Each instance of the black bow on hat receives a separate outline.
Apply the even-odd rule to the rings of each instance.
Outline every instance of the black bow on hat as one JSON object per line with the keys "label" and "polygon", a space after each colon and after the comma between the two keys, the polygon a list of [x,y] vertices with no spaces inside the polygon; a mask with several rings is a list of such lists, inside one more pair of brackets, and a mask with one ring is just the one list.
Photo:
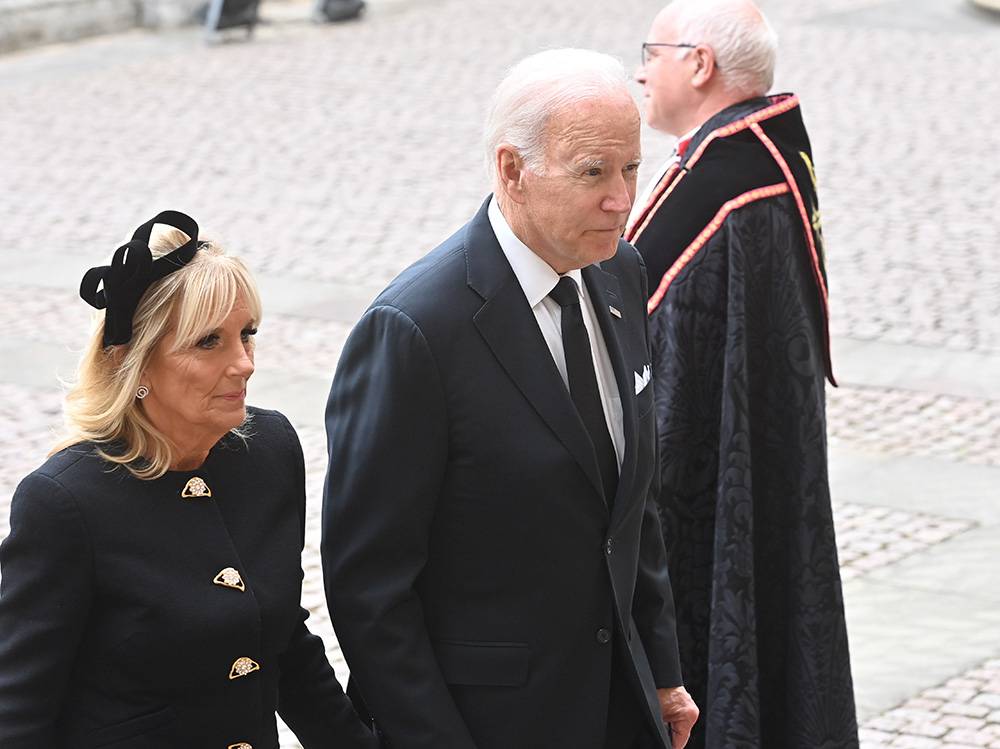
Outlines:
{"label": "black bow on hat", "polygon": [[[193,257],[201,244],[198,240],[198,225],[191,217],[176,211],[164,211],[136,229],[130,241],[116,250],[110,265],[91,268],[85,273],[80,286],[80,297],[96,309],[106,309],[102,345],[107,346],[127,343],[131,339],[133,318],[140,300],[150,285],[185,266]],[[152,229],[155,224],[163,224],[179,229],[190,237],[189,241],[153,262],[149,242]]]}

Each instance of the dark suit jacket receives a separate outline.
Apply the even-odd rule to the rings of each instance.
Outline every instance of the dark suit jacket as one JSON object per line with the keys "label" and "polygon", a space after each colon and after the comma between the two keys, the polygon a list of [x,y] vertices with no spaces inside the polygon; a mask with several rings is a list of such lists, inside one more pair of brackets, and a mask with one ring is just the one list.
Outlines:
{"label": "dark suit jacket", "polygon": [[646,328],[644,275],[638,254],[623,241],[614,259],[582,270],[606,339],[622,399],[626,446],[617,495],[609,514],[590,442],[524,295],[491,229],[485,205],[468,225],[399,276],[374,302],[351,334],[341,357],[326,410],[331,463],[325,494],[323,555],[327,595],[337,632],[357,686],[380,729],[396,749],[598,749],[603,746],[613,646],[608,633],[619,631],[631,657],[628,676],[649,718],[650,733],[666,741],[653,688],[680,685],[672,600],[658,518],[649,494],[656,473],[652,386],[635,393],[635,377],[650,362]]}
{"label": "dark suit jacket", "polygon": [[[278,745],[274,714],[276,706],[306,747],[374,747],[376,742],[357,717],[336,680],[319,639],[308,632],[299,603],[304,520],[304,466],[298,439],[287,420],[276,412],[254,411],[248,442],[227,435],[196,472],[169,472],[160,479],[143,481],[99,458],[86,443],[58,452],[19,485],[11,506],[11,533],[0,548],[0,745],[5,749],[69,749],[99,747],[125,749],[223,749],[244,742],[255,749],[274,749]],[[182,499],[182,488],[194,476],[204,478],[213,497]],[[239,571],[245,590],[215,584],[215,577],[227,566]],[[240,677],[231,672],[239,658],[251,658],[260,668]]]}

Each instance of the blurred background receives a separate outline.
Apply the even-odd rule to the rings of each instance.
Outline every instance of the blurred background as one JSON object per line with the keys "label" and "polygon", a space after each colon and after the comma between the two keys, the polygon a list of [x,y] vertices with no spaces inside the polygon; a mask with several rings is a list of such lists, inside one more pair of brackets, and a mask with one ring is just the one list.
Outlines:
{"label": "blurred background", "polygon": [[[88,329],[89,309],[76,294],[83,270],[104,261],[138,224],[166,207],[187,212],[256,271],[266,304],[249,401],[286,412],[300,431],[309,467],[305,600],[342,678],[347,674],[325,610],[318,554],[321,487],[325,463],[322,409],[341,346],[354,321],[383,284],[470,218],[488,192],[480,134],[487,98],[507,67],[527,54],[549,47],[580,46],[613,53],[632,70],[660,0],[370,0],[360,20],[317,24],[309,0],[263,0],[253,37],[233,29],[206,43],[196,0],[0,0],[0,538],[6,535],[8,501],[19,479],[43,460],[60,420],[60,378],[70,377]],[[781,38],[776,91],[796,91],[813,141],[830,274],[834,367],[842,386],[828,389],[831,473],[863,746],[1000,748],[1000,344],[1000,14],[967,0],[760,0]],[[643,182],[672,148],[672,139],[645,129]],[[286,732],[282,747],[298,746]]]}

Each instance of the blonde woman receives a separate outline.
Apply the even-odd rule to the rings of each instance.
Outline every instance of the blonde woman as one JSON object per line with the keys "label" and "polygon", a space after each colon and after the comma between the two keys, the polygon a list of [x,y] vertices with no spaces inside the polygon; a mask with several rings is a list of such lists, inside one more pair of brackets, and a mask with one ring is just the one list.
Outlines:
{"label": "blonde woman", "polygon": [[[276,749],[276,709],[307,748],[376,747],[376,741],[356,716],[333,674],[320,639],[308,632],[300,602],[304,509],[304,464],[298,438],[284,415],[245,407],[247,384],[254,370],[254,335],[262,313],[256,285],[244,265],[211,242],[198,241],[198,225],[184,214],[167,211],[141,226],[108,265],[89,270],[81,286],[82,298],[104,312],[80,363],[77,382],[65,401],[69,435],[44,464],[21,482],[11,503],[11,532],[0,548],[0,745],[5,749],[168,749]],[[150,235],[156,223],[175,227],[149,248]]]}

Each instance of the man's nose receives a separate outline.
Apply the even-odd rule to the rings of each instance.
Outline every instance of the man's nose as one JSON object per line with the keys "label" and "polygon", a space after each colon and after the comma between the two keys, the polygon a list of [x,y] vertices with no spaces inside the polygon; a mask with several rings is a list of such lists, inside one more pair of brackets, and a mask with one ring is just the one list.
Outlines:
{"label": "man's nose", "polygon": [[620,176],[616,181],[611,190],[602,203],[602,209],[607,212],[624,213],[628,213],[631,208],[632,200],[628,184],[624,176]]}

